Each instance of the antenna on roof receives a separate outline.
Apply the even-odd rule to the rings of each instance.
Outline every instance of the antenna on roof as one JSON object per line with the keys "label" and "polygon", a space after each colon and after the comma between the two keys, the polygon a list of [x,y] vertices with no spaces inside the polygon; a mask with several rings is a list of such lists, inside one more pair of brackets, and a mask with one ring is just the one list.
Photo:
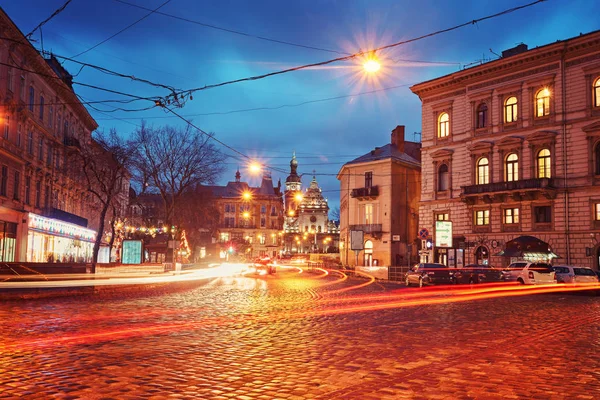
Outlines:
{"label": "antenna on roof", "polygon": [[499,58],[501,58],[501,56],[493,51],[492,48],[489,48],[489,51],[493,54]]}

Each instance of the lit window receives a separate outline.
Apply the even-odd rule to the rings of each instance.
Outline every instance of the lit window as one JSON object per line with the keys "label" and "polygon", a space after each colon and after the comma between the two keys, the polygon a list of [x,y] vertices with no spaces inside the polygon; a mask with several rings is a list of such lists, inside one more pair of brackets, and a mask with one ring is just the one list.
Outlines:
{"label": "lit window", "polygon": [[595,80],[593,87],[593,101],[594,107],[600,107],[600,77]]}
{"label": "lit window", "polygon": [[600,203],[596,203],[595,206],[595,219],[596,221],[600,221]]}
{"label": "lit window", "polygon": [[504,223],[507,224],[515,224],[519,223],[519,209],[517,208],[511,208],[507,209],[504,209]]}
{"label": "lit window", "polygon": [[220,241],[222,242],[228,242],[230,237],[228,232],[221,232],[220,235]]}
{"label": "lit window", "polygon": [[488,225],[489,225],[489,210],[477,210],[479,211],[475,211],[475,225],[481,226]]}
{"label": "lit window", "polygon": [[536,107],[535,105],[536,113],[536,117],[543,117],[549,115],[550,111],[550,92],[548,88],[545,88],[537,92],[536,97]]}
{"label": "lit window", "polygon": [[483,103],[478,106],[477,111],[477,121],[476,128],[482,128],[486,127],[487,123],[487,117],[488,109],[487,104]]}
{"label": "lit window", "polygon": [[438,120],[438,137],[442,138],[450,136],[449,135],[449,117],[448,113],[444,112],[439,115]]}
{"label": "lit window", "polygon": [[516,97],[513,96],[508,98],[505,102],[504,107],[504,122],[507,123],[512,123],[517,121],[517,110],[518,102]]}
{"label": "lit window", "polygon": [[365,204],[364,207],[364,223],[367,224],[372,224],[373,222],[373,205],[371,204]]}
{"label": "lit window", "polygon": [[512,153],[507,156],[505,164],[505,179],[507,182],[516,181],[519,179],[518,170],[518,157],[516,153]]}
{"label": "lit window", "polygon": [[447,164],[443,164],[439,167],[438,174],[438,190],[441,191],[445,191],[449,189],[449,173],[448,166]]}
{"label": "lit window", "polygon": [[538,152],[537,158],[538,174],[538,178],[551,178],[551,155],[549,149],[543,149]]}
{"label": "lit window", "polygon": [[489,182],[489,162],[487,158],[483,157],[478,160],[477,165],[477,169],[476,184],[480,185],[483,184],[488,184]]}
{"label": "lit window", "polygon": [[449,219],[449,213],[438,213],[436,216],[436,220],[439,221],[448,221]]}

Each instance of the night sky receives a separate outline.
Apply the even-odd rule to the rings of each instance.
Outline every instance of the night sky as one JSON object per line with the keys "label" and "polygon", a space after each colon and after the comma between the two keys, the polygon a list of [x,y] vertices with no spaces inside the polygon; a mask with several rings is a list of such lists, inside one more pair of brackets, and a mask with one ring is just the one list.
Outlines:
{"label": "night sky", "polygon": [[[420,100],[408,90],[410,85],[454,72],[466,67],[494,59],[505,49],[524,43],[531,48],[600,29],[599,0],[550,0],[525,9],[378,53],[384,67],[376,75],[365,75],[359,62],[349,61],[249,82],[244,82],[194,93],[193,99],[175,111],[236,150],[278,169],[288,170],[292,151],[296,150],[305,188],[309,184],[313,169],[331,207],[339,206],[339,182],[334,178],[343,163],[389,142],[391,130],[397,125],[406,125],[406,139],[419,141],[421,128]],[[189,89],[335,58],[351,53],[421,36],[529,3],[534,0],[509,1],[387,0],[242,1],[170,0],[158,12],[229,30],[320,49],[310,49],[241,35],[155,13],[90,51],[78,56],[76,60],[181,89]],[[61,56],[71,57],[101,42],[150,12],[127,3],[155,9],[167,0],[72,0],[63,11],[42,27],[43,48]],[[100,111],[87,107],[102,129],[115,128],[126,137],[144,120],[151,125],[183,125],[183,121],[159,108],[142,111],[115,111],[115,107],[136,110],[153,105],[147,100],[124,104],[114,103],[94,104]],[[75,81],[143,97],[166,96],[168,90],[110,75],[67,61],[63,64],[75,77]],[[64,4],[66,0],[3,0],[0,4],[25,35]],[[217,183],[224,184],[234,178],[235,170],[240,167],[243,179],[257,186],[260,178],[251,177],[242,161],[227,158],[228,170]],[[74,90],[87,101],[129,99],[122,96],[76,85]],[[42,48],[39,29],[33,36],[35,47]],[[274,181],[287,175],[275,170],[273,174]],[[233,154],[231,150],[221,147],[225,154]]]}

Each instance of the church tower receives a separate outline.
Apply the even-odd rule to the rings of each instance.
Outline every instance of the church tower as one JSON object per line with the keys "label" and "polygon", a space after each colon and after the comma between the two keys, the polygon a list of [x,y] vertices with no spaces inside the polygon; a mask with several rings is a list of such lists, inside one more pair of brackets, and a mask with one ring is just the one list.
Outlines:
{"label": "church tower", "polygon": [[296,195],[301,194],[301,178],[297,172],[298,162],[295,155],[295,150],[293,153],[292,159],[290,162],[290,175],[286,178],[284,195],[285,201],[285,212],[286,216],[294,216],[300,202],[296,199]]}

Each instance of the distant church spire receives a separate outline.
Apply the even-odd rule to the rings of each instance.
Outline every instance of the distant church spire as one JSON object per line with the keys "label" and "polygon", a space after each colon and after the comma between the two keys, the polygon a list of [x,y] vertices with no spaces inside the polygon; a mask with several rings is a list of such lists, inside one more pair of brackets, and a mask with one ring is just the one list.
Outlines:
{"label": "distant church spire", "polygon": [[241,173],[240,175],[239,166],[235,175],[235,181],[239,183],[241,178]]}

